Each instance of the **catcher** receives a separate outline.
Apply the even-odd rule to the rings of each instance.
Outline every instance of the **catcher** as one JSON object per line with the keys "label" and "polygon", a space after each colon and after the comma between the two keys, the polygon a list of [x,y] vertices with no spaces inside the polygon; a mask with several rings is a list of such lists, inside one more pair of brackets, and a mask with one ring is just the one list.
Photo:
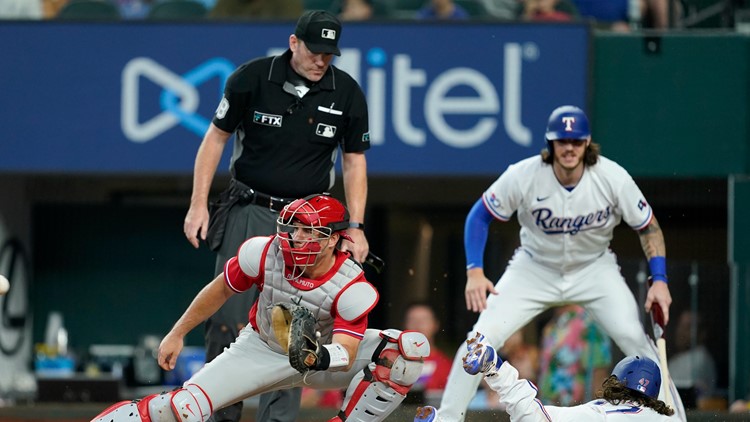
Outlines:
{"label": "catcher", "polygon": [[421,332],[367,329],[368,314],[378,301],[378,291],[366,280],[359,264],[337,248],[342,238],[348,240],[348,212],[339,201],[324,195],[314,195],[291,203],[279,213],[276,235],[250,238],[227,263],[223,273],[203,288],[161,343],[158,356],[159,365],[166,370],[173,369],[184,342],[184,336],[214,312],[231,296],[256,285],[261,293],[249,313],[249,324],[230,347],[174,391],[151,395],[140,400],[120,402],[108,408],[93,420],[110,422],[137,421],[204,422],[217,409],[258,394],[305,385],[317,389],[347,389],[342,408],[332,421],[382,421],[401,403],[411,386],[421,374],[423,358],[429,355],[429,343]]}

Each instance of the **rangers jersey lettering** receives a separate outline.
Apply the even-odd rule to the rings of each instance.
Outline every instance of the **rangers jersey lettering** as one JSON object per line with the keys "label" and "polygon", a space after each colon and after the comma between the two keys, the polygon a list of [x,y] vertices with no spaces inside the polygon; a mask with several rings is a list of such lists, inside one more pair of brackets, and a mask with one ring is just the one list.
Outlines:
{"label": "rangers jersey lettering", "polygon": [[573,190],[568,190],[559,183],[555,176],[551,165],[544,163],[538,155],[512,165],[497,179],[483,195],[483,201],[486,207],[495,218],[507,222],[516,211],[521,225],[520,236],[522,247],[537,261],[547,266],[565,271],[578,268],[602,255],[609,247],[614,228],[624,219],[633,229],[640,230],[648,225],[652,217],[652,210],[630,175],[618,164],[600,155],[598,164],[585,167],[582,178]]}

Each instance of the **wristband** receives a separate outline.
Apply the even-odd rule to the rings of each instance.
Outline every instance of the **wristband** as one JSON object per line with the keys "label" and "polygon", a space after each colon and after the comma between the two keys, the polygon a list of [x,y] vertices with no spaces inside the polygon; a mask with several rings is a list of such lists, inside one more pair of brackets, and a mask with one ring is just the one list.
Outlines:
{"label": "wristband", "polygon": [[349,355],[347,351],[341,344],[337,343],[331,343],[333,344],[323,345],[323,354],[328,357],[328,363],[324,369],[333,369],[342,368],[348,366],[349,362]]}
{"label": "wristband", "polygon": [[357,229],[364,230],[365,226],[364,223],[354,222],[349,222],[348,228],[351,229]]}
{"label": "wristband", "polygon": [[660,281],[668,283],[666,272],[666,258],[663,256],[657,256],[649,259],[649,267],[651,275],[651,279],[654,281]]}

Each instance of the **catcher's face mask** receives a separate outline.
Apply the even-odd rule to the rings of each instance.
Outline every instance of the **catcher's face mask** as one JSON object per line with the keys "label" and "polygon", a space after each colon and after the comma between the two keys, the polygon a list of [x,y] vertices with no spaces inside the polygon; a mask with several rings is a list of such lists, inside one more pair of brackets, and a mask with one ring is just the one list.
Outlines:
{"label": "catcher's face mask", "polygon": [[322,195],[318,195],[297,200],[286,206],[280,213],[277,222],[277,233],[282,242],[280,247],[286,266],[292,271],[284,276],[290,279],[300,278],[308,267],[314,266],[323,250],[327,247],[334,231],[347,240],[352,240],[345,231],[348,226],[348,214],[342,204],[335,199]]}

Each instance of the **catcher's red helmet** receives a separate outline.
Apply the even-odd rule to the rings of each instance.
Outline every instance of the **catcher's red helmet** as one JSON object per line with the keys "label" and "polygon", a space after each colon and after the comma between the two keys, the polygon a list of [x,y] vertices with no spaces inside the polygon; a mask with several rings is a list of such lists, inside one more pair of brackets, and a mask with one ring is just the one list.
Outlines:
{"label": "catcher's red helmet", "polygon": [[343,204],[334,198],[326,195],[314,195],[309,197],[296,200],[284,207],[279,216],[278,222],[282,224],[289,224],[296,220],[304,225],[308,225],[319,230],[327,227],[329,235],[334,232],[340,232],[341,236],[351,241],[350,236],[344,231],[348,228],[349,222],[349,214]]}
{"label": "catcher's red helmet", "polygon": [[307,267],[314,265],[323,248],[321,242],[326,241],[334,233],[338,233],[342,238],[353,241],[346,231],[349,224],[349,216],[347,210],[338,200],[326,195],[314,195],[296,200],[284,207],[280,213],[277,222],[277,233],[281,240],[280,246],[286,266],[292,269],[290,276],[293,279],[300,277]]}

